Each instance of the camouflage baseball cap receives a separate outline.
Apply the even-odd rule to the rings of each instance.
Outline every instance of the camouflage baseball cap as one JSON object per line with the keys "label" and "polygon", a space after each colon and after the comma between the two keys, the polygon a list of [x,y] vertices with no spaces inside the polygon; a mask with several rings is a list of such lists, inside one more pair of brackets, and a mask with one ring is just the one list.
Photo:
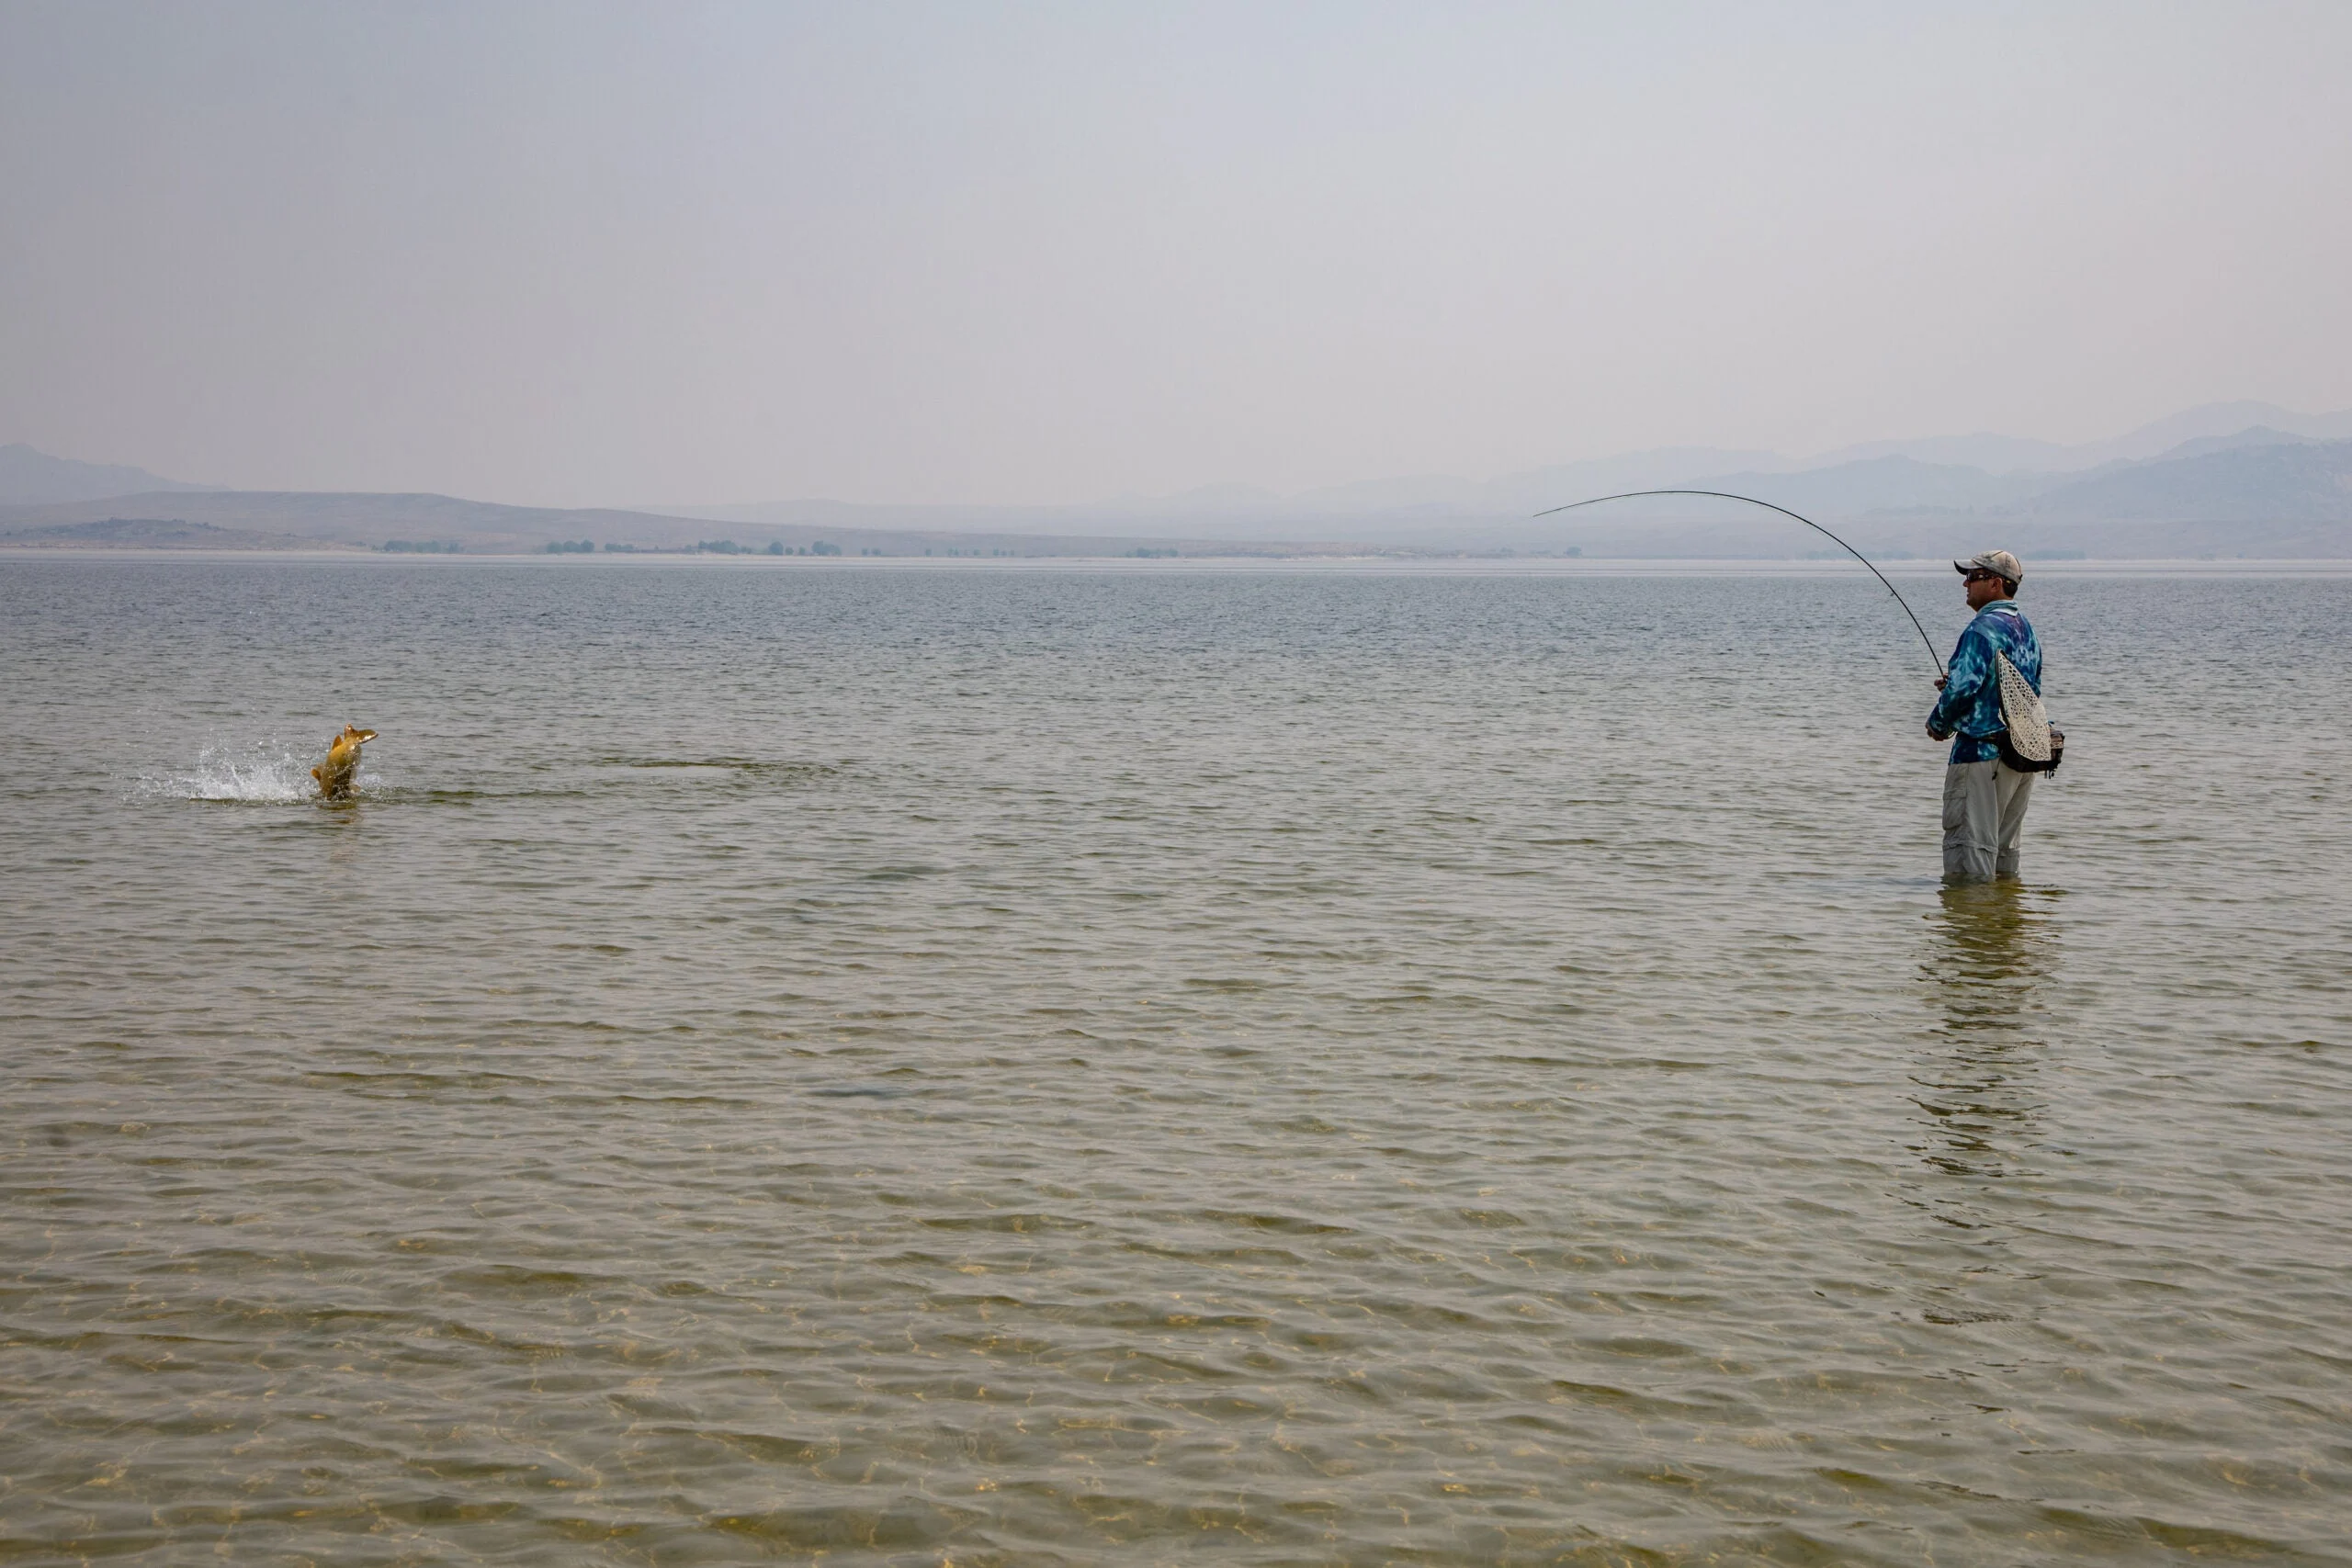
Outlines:
{"label": "camouflage baseball cap", "polygon": [[1991,571],[2014,583],[2022,581],[2023,569],[2018,558],[2006,550],[1994,549],[1983,552],[1966,561],[1954,560],[1953,565],[1962,574],[1980,570]]}

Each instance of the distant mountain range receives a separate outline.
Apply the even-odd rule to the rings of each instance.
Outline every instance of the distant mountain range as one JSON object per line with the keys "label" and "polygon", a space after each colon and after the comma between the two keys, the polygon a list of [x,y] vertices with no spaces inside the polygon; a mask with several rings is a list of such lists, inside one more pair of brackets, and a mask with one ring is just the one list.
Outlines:
{"label": "distant mountain range", "polygon": [[[1851,518],[1888,512],[2018,512],[2030,515],[2111,519],[2118,504],[2141,507],[2148,520],[2254,520],[2285,500],[2272,471],[2301,473],[2312,466],[2303,453],[2342,446],[2266,426],[2253,426],[2224,435],[2195,438],[2149,458],[2110,460],[2082,473],[2063,470],[1994,474],[1973,466],[1926,462],[1903,455],[1880,456],[1793,472],[1746,472],[1713,476],[1702,486],[1756,495],[1782,504]],[[2296,521],[2321,520],[2308,512],[2312,497],[2298,491]]]}
{"label": "distant mountain range", "polygon": [[1688,498],[1623,502],[1543,519],[1532,514],[1596,494],[1676,488],[1729,491],[1775,502],[1838,526],[1868,550],[1930,554],[1989,540],[2030,554],[2352,558],[2352,412],[2309,415],[2268,404],[2238,402],[2193,409],[2109,440],[2069,446],[1985,434],[1865,445],[1800,462],[1762,452],[1679,446],[1567,464],[1482,480],[1417,475],[1281,494],[1241,485],[1057,507],[888,505],[813,500],[735,505],[571,510],[512,507],[431,495],[227,491],[160,479],[141,469],[54,459],[23,446],[0,447],[0,545],[125,543],[149,525],[198,525],[267,540],[449,545],[472,550],[535,549],[561,539],[674,550],[718,532],[736,544],[896,554],[1329,553],[1347,546],[1414,553],[1788,556],[1811,547],[1788,525],[1749,507]]}
{"label": "distant mountain range", "polygon": [[164,479],[134,467],[87,463],[52,457],[20,443],[0,446],[0,506],[74,502],[139,493],[199,491],[213,488]]}
{"label": "distant mountain range", "polygon": [[1409,476],[1281,494],[1238,485],[1057,509],[867,505],[820,501],[662,509],[674,514],[732,522],[888,523],[894,526],[1076,528],[1105,533],[1196,532],[1231,540],[1329,536],[1419,550],[1654,555],[1791,553],[1790,526],[1729,504],[1683,499],[1624,502],[1542,521],[1534,513],[1593,496],[1662,487],[1724,491],[1775,502],[1832,525],[1849,524],[1892,553],[1943,550],[1957,529],[1999,533],[2063,553],[2352,556],[2352,494],[2340,480],[2352,460],[2352,411],[2311,416],[2267,403],[2233,402],[2188,411],[2109,440],[2070,446],[1987,434],[1867,444],[1801,461],[1762,452],[1679,446],[1551,467],[1480,481],[1448,476]]}
{"label": "distant mountain range", "polygon": [[2070,446],[1989,434],[1864,444],[1821,456],[1801,466],[1815,468],[1880,457],[1902,456],[1923,462],[1975,467],[1996,474],[2080,472],[2110,464],[2194,454],[2181,449],[2199,440],[2223,440],[2250,427],[2266,426],[2314,440],[2352,439],[2352,411],[2310,416],[2267,402],[2240,400],[2202,405],[2152,423],[2112,439]]}

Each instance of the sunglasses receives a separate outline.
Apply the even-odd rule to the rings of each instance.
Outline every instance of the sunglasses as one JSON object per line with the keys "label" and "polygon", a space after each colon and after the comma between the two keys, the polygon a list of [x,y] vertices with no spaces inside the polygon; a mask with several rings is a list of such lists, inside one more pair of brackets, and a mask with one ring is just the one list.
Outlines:
{"label": "sunglasses", "polygon": [[1969,571],[1963,578],[1963,583],[1972,584],[1984,581],[2005,581],[1998,573],[1982,570]]}

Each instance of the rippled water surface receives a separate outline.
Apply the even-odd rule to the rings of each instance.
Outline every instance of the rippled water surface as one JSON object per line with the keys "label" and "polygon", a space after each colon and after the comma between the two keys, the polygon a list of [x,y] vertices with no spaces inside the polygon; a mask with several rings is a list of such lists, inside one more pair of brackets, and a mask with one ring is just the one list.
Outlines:
{"label": "rippled water surface", "polygon": [[[2027,587],[2070,761],[2033,801],[2023,887],[1941,892],[1926,655],[1875,582],[1852,575],[880,570],[832,563],[0,560],[0,961],[8,1108],[0,1130],[0,1557],[28,1562],[1307,1563],[2352,1562],[2352,579],[2039,574]],[[305,771],[345,721],[379,728],[355,802],[316,802]],[[1905,580],[1940,641],[1963,619],[1950,573]]]}

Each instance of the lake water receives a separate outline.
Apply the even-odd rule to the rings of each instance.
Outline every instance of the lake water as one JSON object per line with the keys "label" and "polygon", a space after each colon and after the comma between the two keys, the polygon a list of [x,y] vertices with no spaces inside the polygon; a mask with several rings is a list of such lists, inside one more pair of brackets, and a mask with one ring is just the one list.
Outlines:
{"label": "lake water", "polygon": [[[2044,570],[2026,584],[2070,759],[2034,797],[2021,886],[1941,891],[1928,656],[1882,588],[1859,571],[910,570],[831,563],[68,558],[0,559],[0,961],[8,1108],[0,1130],[0,1558],[26,1562],[1206,1563],[2352,1562],[2352,576]],[[305,772],[345,721],[377,728],[356,801],[318,803]],[[1965,617],[1946,568],[1900,578],[1943,648]]]}

